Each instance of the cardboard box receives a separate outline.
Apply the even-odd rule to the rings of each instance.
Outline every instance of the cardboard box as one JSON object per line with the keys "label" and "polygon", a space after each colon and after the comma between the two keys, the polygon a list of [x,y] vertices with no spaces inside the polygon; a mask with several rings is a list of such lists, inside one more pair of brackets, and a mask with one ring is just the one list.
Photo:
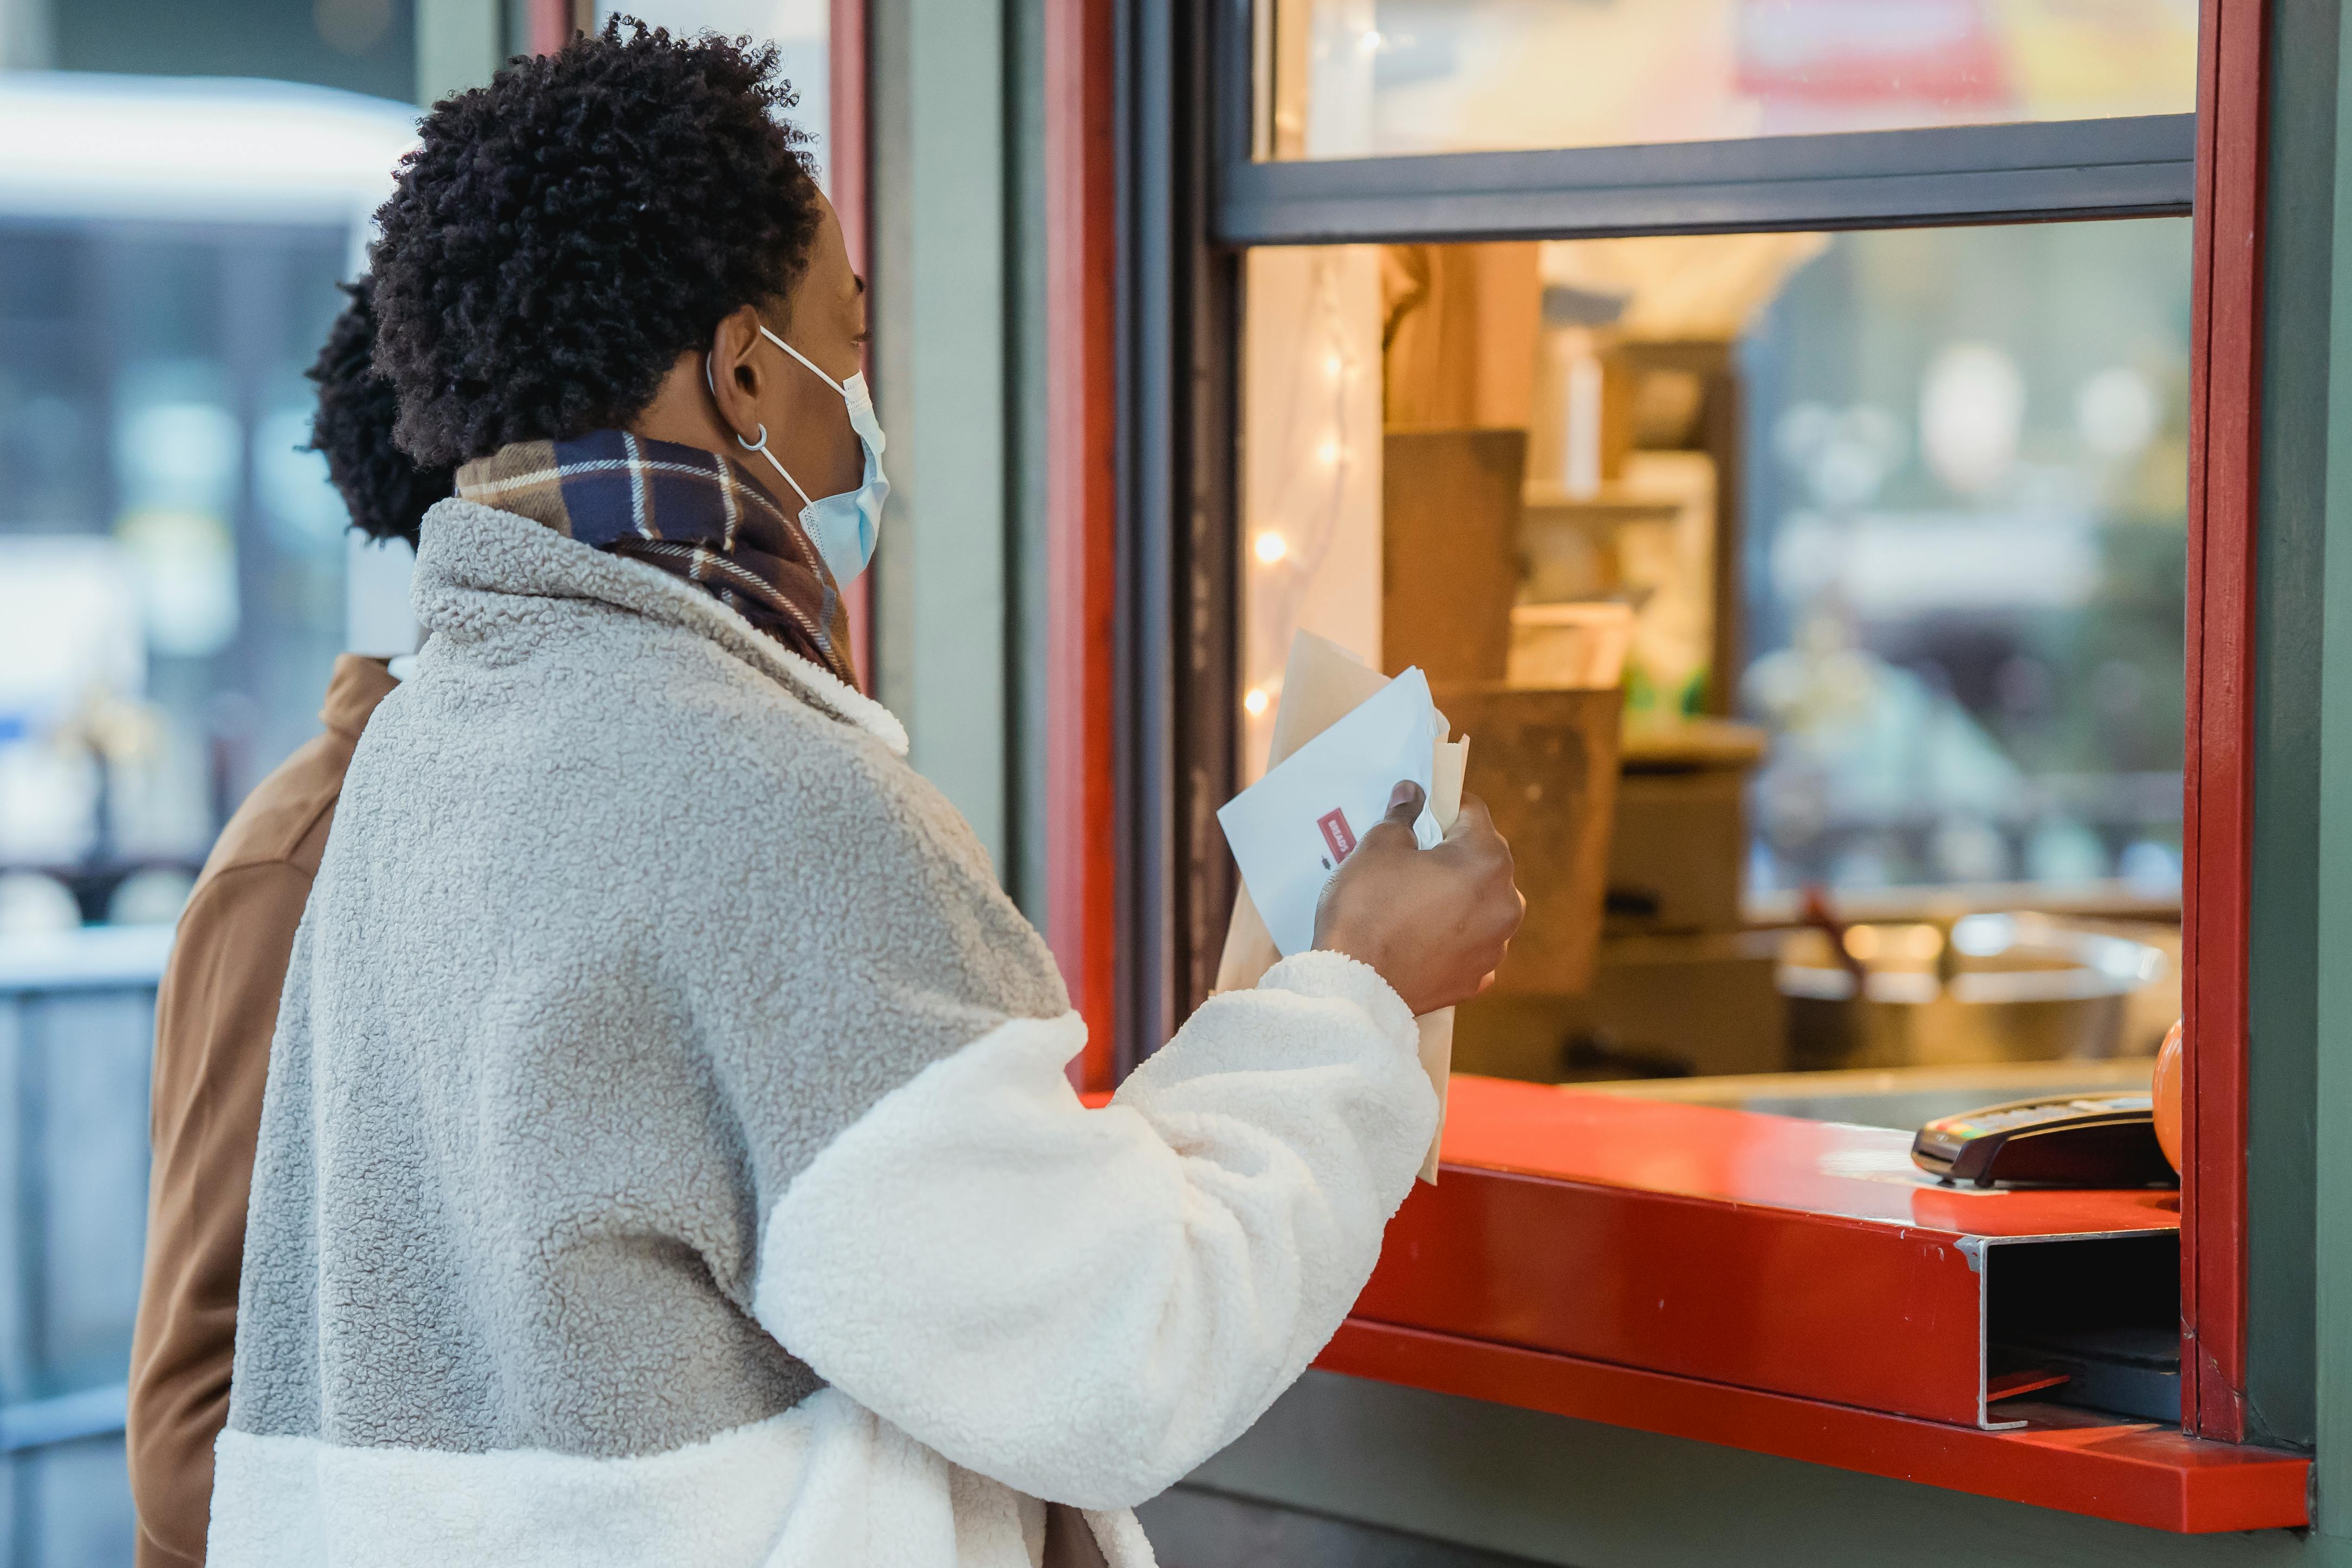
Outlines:
{"label": "cardboard box", "polygon": [[1548,1082],[1616,1080],[1664,1074],[1712,1075],[1780,1071],[1788,1066],[1786,1008],[1775,984],[1777,935],[1746,932],[1608,939],[1600,945],[1592,984],[1581,997],[1549,998],[1491,993],[1458,1009],[1454,1051],[1455,1071]]}
{"label": "cardboard box", "polygon": [[1392,674],[1417,664],[1436,686],[1451,682],[1498,682],[1505,678],[1511,638],[1510,614],[1519,573],[1519,528],[1527,435],[1525,430],[1391,431],[1384,439],[1381,668]]}
{"label": "cardboard box", "polygon": [[1591,984],[1601,932],[1604,886],[1619,772],[1619,737],[1623,704],[1622,690],[1522,689],[1485,684],[1438,687],[1434,694],[1438,707],[1472,742],[1465,788],[1486,802],[1496,827],[1512,846],[1518,884],[1527,900],[1526,918],[1495,981],[1496,993],[1574,994]]}
{"label": "cardboard box", "polygon": [[1763,753],[1764,735],[1753,727],[1714,720],[1692,720],[1664,726],[1635,724],[1626,731],[1607,876],[1606,930],[1611,936],[1645,933],[1736,931],[1743,925],[1742,895],[1747,858],[1744,799],[1748,775]]}

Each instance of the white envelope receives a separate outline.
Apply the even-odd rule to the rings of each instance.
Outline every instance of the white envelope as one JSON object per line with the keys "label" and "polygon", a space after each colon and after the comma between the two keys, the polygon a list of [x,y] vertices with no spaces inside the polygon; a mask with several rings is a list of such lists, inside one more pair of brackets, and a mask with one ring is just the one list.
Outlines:
{"label": "white envelope", "polygon": [[[1339,645],[1302,631],[1294,636],[1269,747],[1269,767],[1276,767],[1389,684],[1388,679]],[[1281,956],[1245,885],[1237,895],[1214,988],[1221,992],[1254,986]],[[1454,1009],[1447,1008],[1417,1019],[1417,1055],[1439,1101],[1441,1127],[1430,1145],[1420,1176],[1423,1182],[1436,1182],[1448,1086]],[[1450,830],[1457,814],[1466,768],[1467,738],[1454,742],[1442,714],[1434,718],[1429,813],[1440,830]]]}
{"label": "white envelope", "polygon": [[[1436,716],[1424,674],[1411,667],[1314,737],[1217,812],[1251,897],[1280,952],[1286,956],[1312,948],[1317,905],[1324,887],[1360,837],[1385,816],[1393,789],[1402,779],[1417,783],[1427,800],[1432,789]],[[1414,828],[1422,848],[1433,847],[1443,835],[1425,804]]]}

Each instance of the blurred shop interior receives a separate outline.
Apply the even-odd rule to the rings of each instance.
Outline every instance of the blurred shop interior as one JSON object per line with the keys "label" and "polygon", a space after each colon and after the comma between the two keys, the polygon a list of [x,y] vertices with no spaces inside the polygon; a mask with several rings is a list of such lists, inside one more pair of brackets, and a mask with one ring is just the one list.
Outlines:
{"label": "blurred shop interior", "polygon": [[[1529,915],[1494,991],[1461,1011],[1454,1070],[1901,1128],[1992,1101],[2147,1085],[2152,1056],[2179,1010],[2190,230],[2187,217],[1970,227],[1252,249],[1245,259],[1239,746],[1245,781],[1263,767],[1294,632],[1316,632],[1391,671],[1423,667],[1517,858]],[[2194,5],[1865,6],[1296,0],[1261,8],[1259,160],[1357,157],[2178,111],[2191,108]]]}

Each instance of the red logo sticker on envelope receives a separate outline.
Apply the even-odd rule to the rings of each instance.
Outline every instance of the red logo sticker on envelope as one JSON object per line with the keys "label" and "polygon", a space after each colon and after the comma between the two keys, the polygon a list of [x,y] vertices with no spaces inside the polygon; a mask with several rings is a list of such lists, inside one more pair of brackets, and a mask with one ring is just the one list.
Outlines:
{"label": "red logo sticker on envelope", "polygon": [[1318,819],[1318,825],[1332,852],[1335,863],[1344,860],[1357,845],[1357,841],[1349,827],[1342,810],[1335,809]]}

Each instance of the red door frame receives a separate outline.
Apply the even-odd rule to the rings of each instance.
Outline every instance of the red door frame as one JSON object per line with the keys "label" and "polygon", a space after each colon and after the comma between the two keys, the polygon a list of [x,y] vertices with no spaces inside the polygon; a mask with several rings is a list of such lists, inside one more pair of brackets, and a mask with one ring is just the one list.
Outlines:
{"label": "red door frame", "polygon": [[2192,331],[2182,895],[2186,1057],[2182,1213],[2183,1428],[2193,1434],[2234,1442],[2245,1435],[2248,976],[2252,849],[2254,584],[2259,455],[2269,0],[2205,0],[2200,32]]}
{"label": "red door frame", "polygon": [[574,0],[527,0],[526,20],[529,46],[532,54],[550,54],[560,50],[576,31],[594,31],[593,6],[576,4]]}
{"label": "red door frame", "polygon": [[[2183,1010],[2188,1020],[2182,1244],[2183,1427],[2193,1435],[2239,1441],[2245,1428],[2247,998],[2252,841],[2252,674],[2269,0],[2204,0],[2200,26],[2192,328],[2183,844]],[[1049,326],[1051,616],[1048,816],[1052,944],[1093,1037],[1079,1076],[1087,1089],[1110,1086],[1110,998],[1115,966],[1110,626],[1115,610],[1115,246],[1111,26],[1105,0],[1046,0],[1048,266],[1056,308]]]}
{"label": "red door frame", "polygon": [[1117,431],[1114,31],[1109,0],[1044,0],[1047,333],[1048,714],[1047,717],[1047,936],[1089,1039],[1072,1072],[1081,1090],[1114,1087],[1116,935],[1112,641],[1116,598]]}
{"label": "red door frame", "polygon": [[[828,90],[827,164],[830,193],[853,269],[866,277],[870,251],[871,211],[868,196],[870,145],[866,0],[830,0],[828,28]],[[867,692],[874,691],[871,585],[874,574],[870,570],[842,588],[850,631],[853,663]]]}

